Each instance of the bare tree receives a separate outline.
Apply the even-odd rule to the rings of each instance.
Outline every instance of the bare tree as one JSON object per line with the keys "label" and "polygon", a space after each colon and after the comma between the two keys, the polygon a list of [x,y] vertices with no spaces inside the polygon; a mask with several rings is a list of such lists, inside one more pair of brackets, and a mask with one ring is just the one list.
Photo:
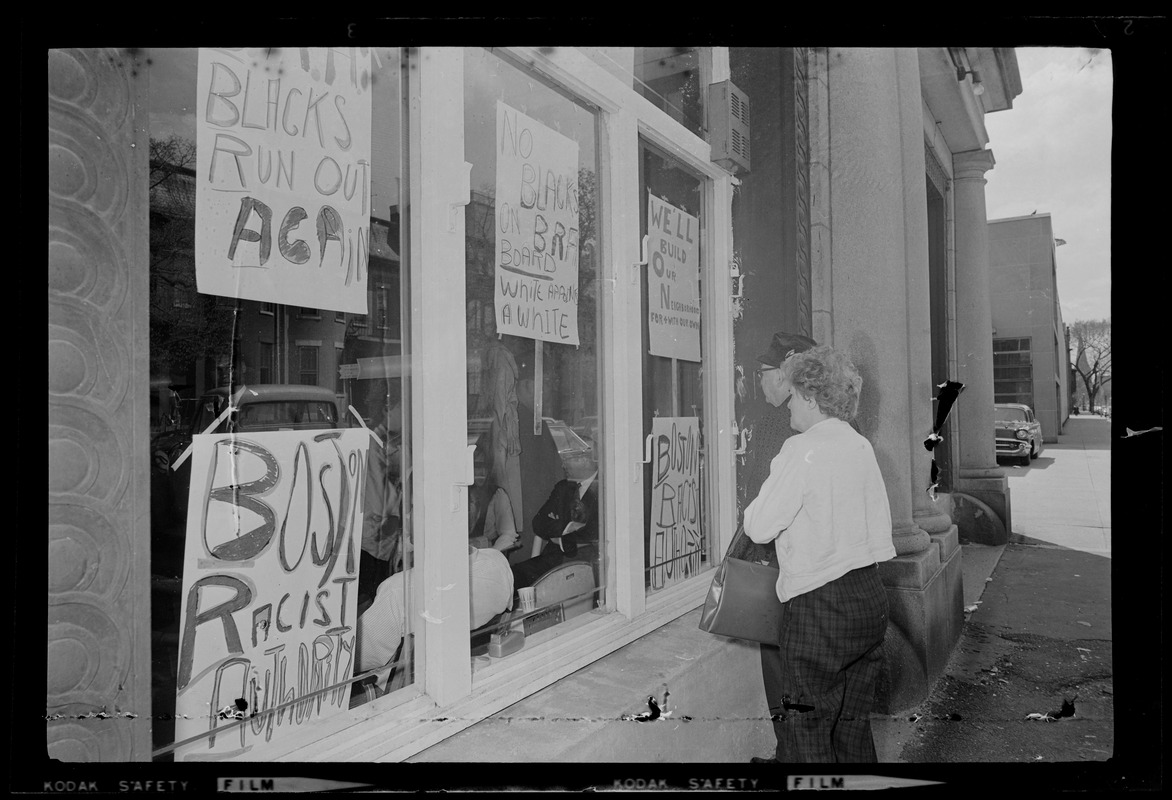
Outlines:
{"label": "bare tree", "polygon": [[[193,174],[196,163],[196,145],[194,141],[173,134],[165,139],[151,138],[149,144],[150,167],[149,190],[153,191],[177,173]],[[194,210],[194,199],[191,198],[190,212]]]}
{"label": "bare tree", "polygon": [[1089,407],[1093,409],[1098,395],[1106,383],[1111,380],[1111,323],[1109,319],[1101,320],[1082,320],[1070,324],[1070,338],[1073,351],[1073,369],[1081,377],[1085,389]]}

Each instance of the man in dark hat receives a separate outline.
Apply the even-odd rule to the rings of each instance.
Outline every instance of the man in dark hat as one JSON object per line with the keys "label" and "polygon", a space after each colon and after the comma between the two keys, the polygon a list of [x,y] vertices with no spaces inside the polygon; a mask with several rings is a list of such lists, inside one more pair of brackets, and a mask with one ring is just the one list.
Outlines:
{"label": "man in dark hat", "polygon": [[782,332],[773,334],[768,351],[757,356],[758,361],[763,365],[756,371],[767,402],[774,407],[780,407],[789,395],[782,377],[781,365],[794,353],[803,352],[818,345],[813,339],[802,334]]}

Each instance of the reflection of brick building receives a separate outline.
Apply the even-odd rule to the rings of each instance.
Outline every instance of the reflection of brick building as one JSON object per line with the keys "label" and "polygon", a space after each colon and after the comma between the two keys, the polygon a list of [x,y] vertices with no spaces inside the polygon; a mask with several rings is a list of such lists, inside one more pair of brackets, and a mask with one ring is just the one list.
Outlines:
{"label": "reflection of brick building", "polygon": [[400,328],[399,255],[389,242],[398,241],[398,213],[393,208],[390,220],[371,219],[367,315],[205,295],[197,291],[194,263],[194,175],[190,169],[159,164],[154,171],[159,179],[151,188],[151,257],[152,355],[161,351],[169,356],[164,363],[152,364],[152,388],[159,393],[174,389],[181,397],[196,397],[212,387],[234,383],[302,383],[332,388],[340,398],[347,394],[338,368],[364,357],[378,357],[398,350],[397,332]]}

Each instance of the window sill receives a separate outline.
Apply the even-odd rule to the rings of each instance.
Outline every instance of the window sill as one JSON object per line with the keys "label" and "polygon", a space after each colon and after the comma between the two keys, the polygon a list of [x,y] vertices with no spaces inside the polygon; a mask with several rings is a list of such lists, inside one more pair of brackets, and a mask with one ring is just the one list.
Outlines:
{"label": "window sill", "polygon": [[402,761],[480,721],[689,612],[703,603],[713,575],[708,569],[688,581],[648,598],[645,612],[632,621],[619,613],[590,612],[559,626],[557,635],[473,673],[472,693],[445,708],[439,708],[424,693],[402,700],[391,694],[321,722],[312,736],[299,736],[280,751],[269,751],[274,761]]}

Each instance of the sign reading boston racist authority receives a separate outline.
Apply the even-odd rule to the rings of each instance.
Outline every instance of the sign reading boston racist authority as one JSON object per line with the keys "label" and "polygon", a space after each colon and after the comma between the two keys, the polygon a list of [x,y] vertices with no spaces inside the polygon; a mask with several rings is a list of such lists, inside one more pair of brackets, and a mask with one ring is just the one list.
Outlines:
{"label": "sign reading boston racist authority", "polygon": [[647,280],[649,352],[654,355],[692,361],[701,361],[700,340],[699,257],[698,243],[700,226],[698,218],[648,193],[648,253]]}
{"label": "sign reading boston racist authority", "polygon": [[200,48],[196,104],[197,167],[196,174],[196,280],[200,293],[367,314],[367,273],[371,175],[371,52],[366,48]]}
{"label": "sign reading boston racist authority", "polygon": [[495,308],[497,333],[578,346],[579,341],[577,320],[579,255],[578,183],[577,178],[578,144],[498,100],[497,121]]}
{"label": "sign reading boston racist authority", "polygon": [[[213,733],[177,749],[178,760],[262,756],[266,745],[286,732],[348,707],[350,687],[341,683],[353,676],[355,660],[356,589],[369,430],[359,429],[257,432],[246,435],[204,434],[194,436],[184,561],[177,677],[176,740]],[[243,724],[236,724],[237,699],[244,700]]]}
{"label": "sign reading boston racist authority", "polygon": [[701,567],[702,521],[700,502],[699,467],[701,438],[698,417],[654,417],[653,422],[651,513],[648,562],[652,590],[658,590],[675,584],[697,573]]}

